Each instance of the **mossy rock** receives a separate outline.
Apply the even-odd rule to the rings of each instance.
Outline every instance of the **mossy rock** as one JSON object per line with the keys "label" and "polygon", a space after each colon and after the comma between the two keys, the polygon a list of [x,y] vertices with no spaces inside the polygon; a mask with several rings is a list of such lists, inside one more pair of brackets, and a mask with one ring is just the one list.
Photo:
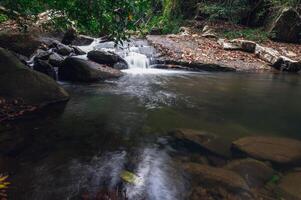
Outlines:
{"label": "mossy rock", "polygon": [[0,47],[0,93],[2,97],[9,99],[22,99],[26,104],[43,106],[52,103],[64,101],[68,100],[69,96],[67,92],[61,87],[52,79],[46,75],[32,70],[23,64],[13,55],[6,50]]}

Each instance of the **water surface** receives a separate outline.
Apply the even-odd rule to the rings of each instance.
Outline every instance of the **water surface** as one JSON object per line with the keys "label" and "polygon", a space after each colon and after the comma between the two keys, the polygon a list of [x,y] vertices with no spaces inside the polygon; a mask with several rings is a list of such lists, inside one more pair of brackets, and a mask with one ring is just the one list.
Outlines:
{"label": "water surface", "polygon": [[113,188],[120,184],[120,174],[124,169],[133,172],[141,178],[141,183],[136,185],[128,184],[123,184],[129,199],[166,200],[180,200],[187,191],[187,181],[175,161],[172,155],[173,150],[166,141],[164,136],[171,130],[177,128],[188,128],[213,133],[229,141],[245,136],[256,135],[282,136],[301,139],[301,125],[300,121],[301,111],[301,78],[297,75],[221,73],[188,73],[173,71],[152,70],[151,73],[129,73],[120,79],[90,84],[77,84],[61,83],[71,95],[71,99],[64,109],[52,107],[36,116],[15,123],[9,134],[24,138],[25,144],[21,151],[16,153],[18,167],[15,173],[11,176],[12,188],[10,192],[12,199],[48,200],[59,199],[77,199],[82,192],[88,192],[94,195],[101,187]]}

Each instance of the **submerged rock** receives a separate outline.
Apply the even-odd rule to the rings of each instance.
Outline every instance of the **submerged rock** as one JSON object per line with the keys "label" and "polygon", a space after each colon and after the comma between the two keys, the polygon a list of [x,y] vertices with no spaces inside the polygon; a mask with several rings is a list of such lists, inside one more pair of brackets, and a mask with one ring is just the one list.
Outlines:
{"label": "submerged rock", "polygon": [[193,148],[194,147],[190,145],[193,145],[211,153],[218,156],[225,158],[230,158],[231,156],[231,143],[223,140],[212,134],[207,134],[209,133],[188,129],[178,129],[171,132],[170,135],[177,140],[180,141],[187,143],[188,146]]}
{"label": "submerged rock", "polygon": [[128,69],[128,67],[126,61],[118,55],[112,52],[101,51],[93,50],[95,51],[90,51],[87,55],[87,57],[91,60],[100,64],[105,64],[113,67],[116,63],[122,63],[126,65]]}
{"label": "submerged rock", "polygon": [[253,188],[254,187],[260,187],[264,185],[268,181],[269,181],[274,174],[275,173],[273,169],[264,163],[260,161],[253,159],[248,158],[248,159],[235,160],[229,163],[225,166],[225,169],[227,169],[237,173],[244,178],[248,185]]}
{"label": "submerged rock", "polygon": [[94,62],[74,57],[69,57],[63,62],[61,67],[59,68],[58,75],[60,80],[71,81],[78,81],[89,82],[106,79],[113,78],[117,78],[123,75],[121,71],[107,67]]}
{"label": "submerged rock", "polygon": [[281,196],[282,196],[286,199],[297,200],[301,200],[301,170],[300,170],[293,172],[289,173],[282,178],[279,184],[278,188],[280,192]]}
{"label": "submerged rock", "polygon": [[208,187],[217,187],[219,186],[233,192],[248,192],[249,188],[247,184],[243,178],[239,175],[233,171],[220,168],[212,167],[205,165],[198,164],[194,163],[185,163],[187,164],[183,164],[183,168],[187,173],[191,175],[192,182],[201,186]]}
{"label": "submerged rock", "polygon": [[65,101],[69,99],[69,94],[52,79],[45,75],[30,69],[24,65],[14,56],[4,49],[0,48],[0,93],[3,97],[12,99],[21,98],[26,104],[37,105],[43,106],[51,103]]}
{"label": "submerged rock", "polygon": [[270,161],[276,164],[280,164],[291,165],[297,164],[301,162],[301,142],[297,140],[285,138],[275,137],[254,136],[252,137],[246,137],[233,142],[233,149],[244,153],[256,159],[267,161]]}

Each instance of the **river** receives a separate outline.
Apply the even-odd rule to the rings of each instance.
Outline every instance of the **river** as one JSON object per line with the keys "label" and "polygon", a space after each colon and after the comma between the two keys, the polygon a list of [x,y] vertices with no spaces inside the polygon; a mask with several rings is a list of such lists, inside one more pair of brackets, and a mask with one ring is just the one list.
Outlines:
{"label": "river", "polygon": [[214,133],[225,140],[230,141],[244,136],[255,135],[282,136],[301,139],[301,125],[300,121],[301,111],[300,101],[301,97],[301,79],[298,75],[263,73],[220,73],[176,71],[153,69],[142,69],[125,70],[125,76],[119,79],[89,84],[69,83],[61,83],[70,94],[72,98],[65,106],[52,106],[34,115],[13,123],[11,130],[6,133],[13,137],[23,137],[24,144],[20,152],[16,152],[17,169],[10,178],[12,186],[9,192],[11,199],[49,200],[58,199],[79,199],[80,194],[87,193],[93,196],[102,188],[114,188],[121,184],[120,174],[125,170],[133,173],[140,177],[140,182],[136,184],[122,183],[122,187],[130,200],[182,200],[189,189],[189,184],[178,166],[173,147],[168,143],[166,136],[170,130],[178,128],[192,129]]}

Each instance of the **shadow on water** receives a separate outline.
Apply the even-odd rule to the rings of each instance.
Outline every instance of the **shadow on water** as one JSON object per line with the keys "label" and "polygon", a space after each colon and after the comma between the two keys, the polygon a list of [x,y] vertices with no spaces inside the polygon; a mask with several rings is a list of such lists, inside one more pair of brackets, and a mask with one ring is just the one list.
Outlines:
{"label": "shadow on water", "polygon": [[[169,130],[177,128],[186,128],[200,130],[213,133],[228,141],[247,135],[267,135],[291,137],[300,139],[301,126],[298,119],[301,114],[300,100],[301,96],[301,80],[299,76],[272,74],[197,73],[183,73],[169,71],[168,73],[132,74],[126,74],[122,79],[90,84],[72,84],[62,83],[72,97],[66,106],[52,106],[34,115],[13,123],[1,132],[1,141],[13,141],[17,138],[16,143],[0,147],[2,152],[14,159],[18,166],[16,170],[10,174],[11,188],[9,192],[10,199],[29,199],[34,200],[63,199],[83,199],[84,195],[94,197],[101,193],[116,192],[117,188],[131,200],[171,200],[184,199],[189,185],[177,163],[172,148],[168,142],[159,142]],[[140,178],[138,183],[132,184],[122,180],[121,175],[125,170]]]}

